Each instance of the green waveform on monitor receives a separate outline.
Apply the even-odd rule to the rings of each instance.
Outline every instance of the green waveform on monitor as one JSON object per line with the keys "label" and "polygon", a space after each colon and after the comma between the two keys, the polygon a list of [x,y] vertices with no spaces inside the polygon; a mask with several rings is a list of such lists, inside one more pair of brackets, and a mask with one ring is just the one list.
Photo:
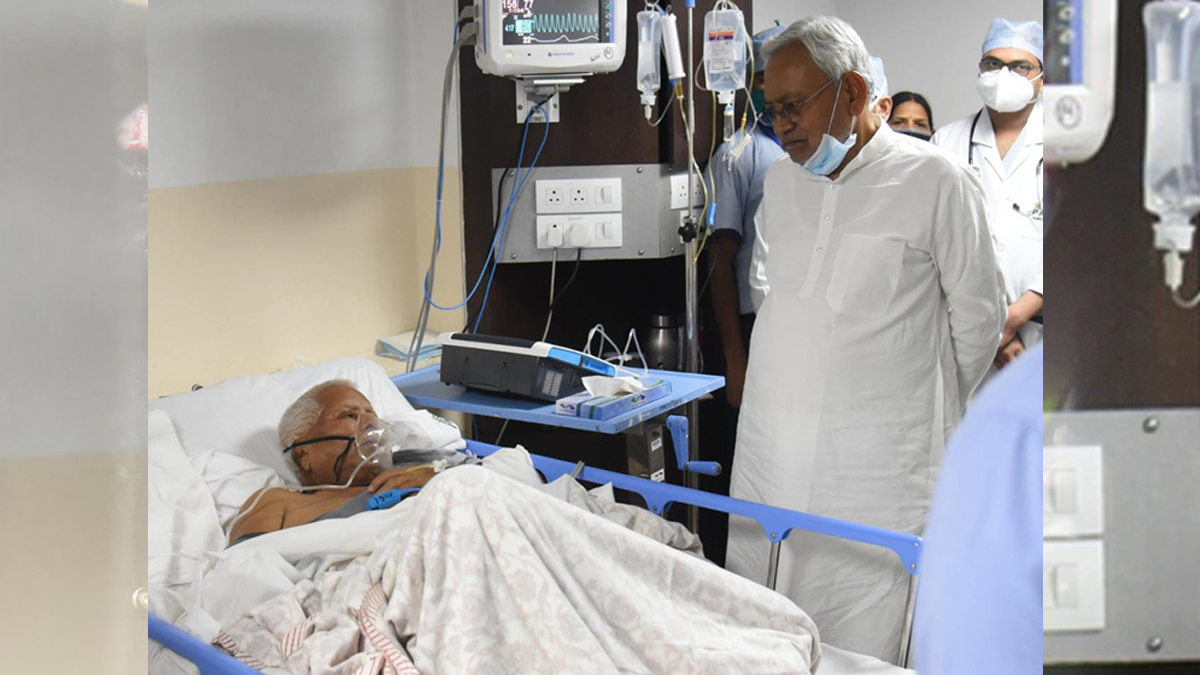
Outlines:
{"label": "green waveform on monitor", "polygon": [[595,33],[599,31],[600,20],[598,14],[588,14],[568,13],[564,14],[537,14],[532,17],[532,26],[533,32],[543,34],[550,33],[555,34],[578,33]]}

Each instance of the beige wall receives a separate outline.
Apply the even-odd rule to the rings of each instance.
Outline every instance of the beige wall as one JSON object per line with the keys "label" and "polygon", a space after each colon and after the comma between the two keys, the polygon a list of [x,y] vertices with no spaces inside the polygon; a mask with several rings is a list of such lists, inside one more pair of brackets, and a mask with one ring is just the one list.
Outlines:
{"label": "beige wall", "polygon": [[144,636],[146,613],[132,605],[133,592],[146,584],[146,462],[144,449],[136,453],[90,453],[42,458],[0,460],[0,537],[4,541],[0,564],[0,633],[0,673],[87,673],[91,675],[124,675],[145,670],[147,643]]}
{"label": "beige wall", "polygon": [[[149,396],[154,397],[187,391],[195,383],[209,384],[231,376],[275,371],[337,358],[372,354],[376,338],[413,330],[420,307],[422,281],[432,245],[436,179],[435,168],[406,168],[153,189],[149,197]],[[443,243],[434,298],[444,305],[462,300],[460,177],[457,170],[447,170],[443,209]],[[461,328],[463,312],[434,312],[429,326],[435,331]]]}

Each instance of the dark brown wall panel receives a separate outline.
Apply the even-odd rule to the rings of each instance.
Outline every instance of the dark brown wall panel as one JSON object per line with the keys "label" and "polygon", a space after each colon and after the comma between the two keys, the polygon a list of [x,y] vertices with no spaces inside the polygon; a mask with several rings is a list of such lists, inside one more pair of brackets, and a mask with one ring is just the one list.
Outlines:
{"label": "dark brown wall panel", "polygon": [[[1152,216],[1143,209],[1142,169],[1145,134],[1145,41],[1141,18],[1142,0],[1123,0],[1119,3],[1120,19],[1115,120],[1103,150],[1090,163],[1051,172],[1046,180],[1059,208],[1051,220],[1045,253],[1050,328],[1046,340],[1046,397],[1068,408],[1081,409],[1166,406],[1192,406],[1200,404],[1200,312],[1178,309],[1167,296],[1162,279],[1162,265],[1152,247]],[[1200,254],[1188,258],[1188,292],[1196,288]]]}

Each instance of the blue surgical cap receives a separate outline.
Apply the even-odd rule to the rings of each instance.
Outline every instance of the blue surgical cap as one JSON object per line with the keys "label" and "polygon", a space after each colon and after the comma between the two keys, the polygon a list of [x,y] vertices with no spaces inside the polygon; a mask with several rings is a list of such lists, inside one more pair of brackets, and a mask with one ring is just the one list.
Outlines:
{"label": "blue surgical cap", "polygon": [[1002,48],[1017,48],[1028,52],[1036,56],[1039,61],[1043,61],[1043,27],[1038,21],[1031,21],[1020,23],[1014,23],[1002,18],[996,18],[992,23],[982,48],[984,54],[992,50]]}
{"label": "blue surgical cap", "polygon": [[884,68],[884,64],[882,59],[878,57],[871,57],[872,73],[872,85],[871,100],[872,104],[889,95],[888,84]]}
{"label": "blue surgical cap", "polygon": [[752,49],[754,61],[754,69],[755,73],[760,73],[765,71],[768,58],[763,54],[763,50],[767,42],[784,31],[785,27],[777,25],[759,32],[752,37]]}

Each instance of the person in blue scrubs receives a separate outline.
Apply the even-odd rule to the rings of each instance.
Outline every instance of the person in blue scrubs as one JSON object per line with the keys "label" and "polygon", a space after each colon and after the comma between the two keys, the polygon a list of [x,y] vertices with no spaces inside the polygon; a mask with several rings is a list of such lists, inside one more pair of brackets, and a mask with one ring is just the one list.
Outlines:
{"label": "person in blue scrubs", "polygon": [[1004,370],[976,398],[947,449],[924,539],[918,600],[914,622],[916,666],[920,675],[1013,675],[1042,673],[1042,572],[1041,480],[1043,449],[1043,353],[1042,344]]}
{"label": "person in blue scrubs", "polygon": [[719,147],[708,165],[715,196],[715,211],[713,223],[713,266],[710,280],[713,309],[724,358],[726,382],[724,397],[735,412],[740,408],[750,340],[755,314],[750,291],[750,267],[756,234],[754,218],[763,198],[763,182],[768,166],[786,154],[779,145],[769,119],[761,114],[765,109],[763,85],[767,59],[761,52],[768,41],[783,31],[783,27],[776,26],[753,35],[754,70],[751,102],[759,123],[752,127],[748,144],[735,153],[735,143],[728,142]]}

